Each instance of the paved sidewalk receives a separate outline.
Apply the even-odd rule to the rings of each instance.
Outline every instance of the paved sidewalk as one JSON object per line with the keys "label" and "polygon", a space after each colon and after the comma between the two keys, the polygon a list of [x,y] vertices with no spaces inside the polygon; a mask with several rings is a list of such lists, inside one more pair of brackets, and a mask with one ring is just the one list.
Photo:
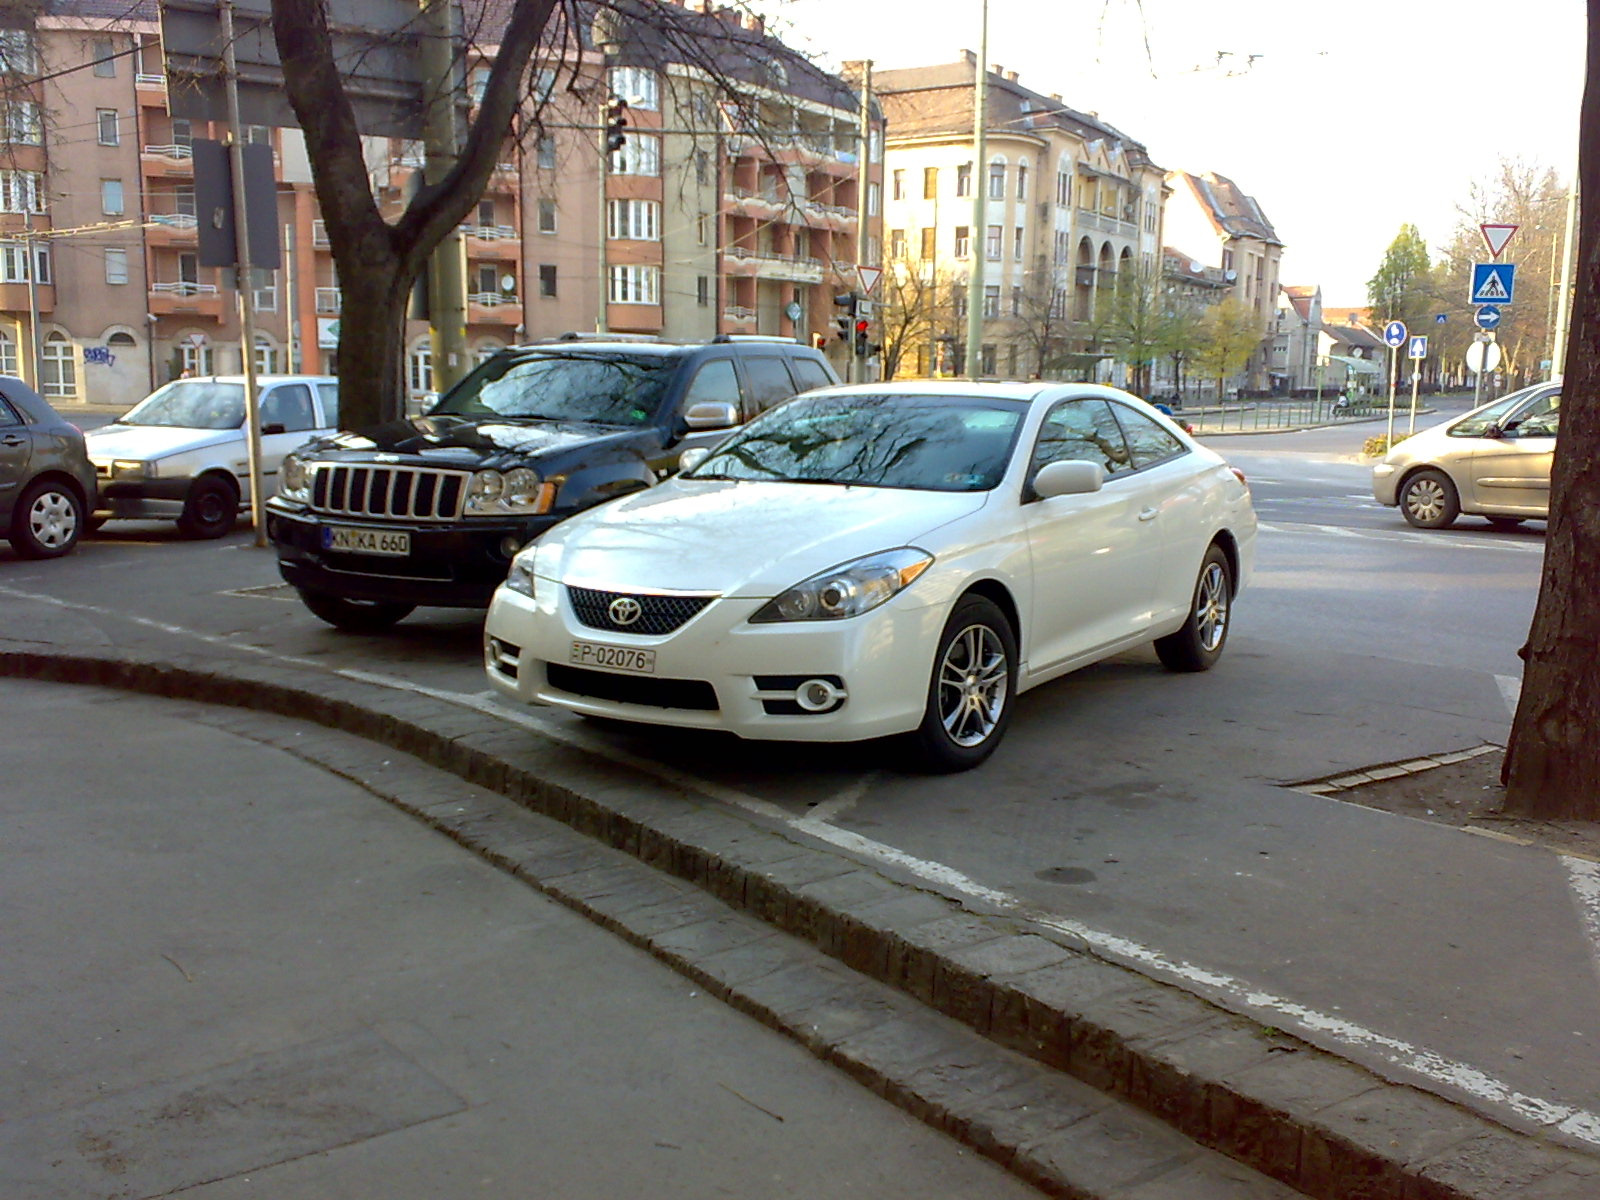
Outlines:
{"label": "paved sidewalk", "polygon": [[[1278,1184],[1239,1175],[1219,1154],[1231,1155],[1308,1196],[1586,1200],[1600,1194],[1599,1132],[1582,1113],[1527,1108],[1520,1120],[1504,1122],[1383,1077],[1094,953],[1068,930],[1043,931],[1022,913],[948,896],[722,804],[688,784],[678,787],[438,696],[397,691],[357,672],[332,672],[228,640],[232,609],[197,603],[183,571],[134,598],[103,597],[100,609],[38,602],[34,572],[5,591],[0,674],[100,684],[310,719],[366,738],[373,747],[357,765],[332,763],[509,873],[583,911],[924,1118],[1049,1189],[1088,1196],[1247,1197],[1285,1194]],[[386,747],[406,751],[474,786],[471,802],[418,799],[384,789]],[[1367,874],[1381,887],[1375,846],[1329,841],[1322,869]],[[1118,1156],[1121,1177],[1098,1175],[1094,1151],[1122,1139],[1148,1150]],[[163,622],[177,608],[206,616],[206,642]],[[1532,1039],[1570,1031],[1540,1028],[1537,990],[1529,988],[1530,1028],[1503,1033]],[[1330,910],[1314,936],[1337,939],[1339,914]],[[146,614],[133,628],[104,614],[126,608]],[[1445,839],[1414,838],[1420,852],[1449,852]],[[1153,1126],[1127,1106],[1159,1115],[1172,1129]],[[405,645],[385,670],[404,670]],[[1416,861],[1418,875],[1446,865]],[[1590,977],[1586,959],[1565,965]]]}

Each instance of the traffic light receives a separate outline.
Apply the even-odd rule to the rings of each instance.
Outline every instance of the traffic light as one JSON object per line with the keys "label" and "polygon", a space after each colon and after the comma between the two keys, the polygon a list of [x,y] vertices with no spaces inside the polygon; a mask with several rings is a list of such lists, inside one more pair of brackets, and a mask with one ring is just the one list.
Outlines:
{"label": "traffic light", "polygon": [[835,295],[833,303],[844,311],[834,318],[837,337],[849,344],[853,336],[857,301],[859,297],[854,293]]}
{"label": "traffic light", "polygon": [[811,344],[814,349],[822,350],[826,348],[827,342],[827,338],[825,334],[814,332],[810,335]]}
{"label": "traffic light", "polygon": [[859,318],[854,321],[853,329],[854,333],[854,351],[857,356],[866,357],[869,352],[869,343],[868,336],[870,324],[868,320],[863,318]]}
{"label": "traffic light", "polygon": [[628,123],[626,117],[627,103],[619,97],[613,95],[606,100],[603,111],[604,115],[605,143],[608,152],[619,151],[626,143],[625,129]]}

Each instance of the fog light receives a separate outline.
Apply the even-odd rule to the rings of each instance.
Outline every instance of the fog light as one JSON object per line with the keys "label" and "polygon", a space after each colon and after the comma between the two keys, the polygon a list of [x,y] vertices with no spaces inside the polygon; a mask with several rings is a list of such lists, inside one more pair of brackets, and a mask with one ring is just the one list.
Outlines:
{"label": "fog light", "polygon": [[513,535],[508,535],[502,539],[499,545],[500,556],[508,560],[514,557],[521,548],[523,544],[520,539]]}
{"label": "fog light", "polygon": [[799,707],[808,712],[816,713],[825,711],[835,706],[843,696],[843,691],[827,680],[823,679],[812,679],[804,682],[796,689],[795,700]]}

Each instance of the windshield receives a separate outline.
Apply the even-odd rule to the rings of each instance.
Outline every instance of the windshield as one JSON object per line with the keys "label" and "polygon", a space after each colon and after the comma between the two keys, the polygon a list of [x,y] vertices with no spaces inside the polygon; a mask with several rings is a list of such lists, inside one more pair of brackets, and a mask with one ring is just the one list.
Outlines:
{"label": "windshield", "polygon": [[674,356],[620,354],[614,351],[537,351],[509,353],[489,360],[432,408],[429,416],[452,415],[473,418],[488,416],[633,426],[651,423],[681,359]]}
{"label": "windshield", "polygon": [[1019,403],[953,396],[851,394],[801,397],[760,416],[686,474],[688,478],[781,481],[941,491],[982,491],[994,488],[1004,474],[1025,408]]}
{"label": "windshield", "polygon": [[243,385],[204,379],[170,381],[118,419],[122,425],[181,427],[218,430],[239,428],[243,426],[245,402]]}

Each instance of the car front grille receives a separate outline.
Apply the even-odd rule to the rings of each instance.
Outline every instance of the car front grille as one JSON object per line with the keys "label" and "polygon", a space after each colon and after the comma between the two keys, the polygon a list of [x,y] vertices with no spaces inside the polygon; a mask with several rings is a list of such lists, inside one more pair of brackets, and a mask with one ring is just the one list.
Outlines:
{"label": "car front grille", "polygon": [[[574,612],[581,623],[589,627],[606,631],[658,636],[674,632],[698,613],[716,597],[712,596],[691,596],[659,595],[604,591],[568,585],[567,590]],[[635,620],[619,622],[614,617],[620,612],[624,614],[637,611]],[[638,608],[624,605],[620,610],[613,603],[620,600],[633,602]]]}
{"label": "car front grille", "polygon": [[461,516],[469,473],[416,467],[331,464],[317,464],[313,470],[311,505],[314,511],[335,515],[426,521],[455,520]]}
{"label": "car front grille", "polygon": [[546,663],[546,679],[550,686],[573,695],[651,707],[717,712],[719,705],[714,687],[707,681],[658,678],[597,671],[556,663]]}

